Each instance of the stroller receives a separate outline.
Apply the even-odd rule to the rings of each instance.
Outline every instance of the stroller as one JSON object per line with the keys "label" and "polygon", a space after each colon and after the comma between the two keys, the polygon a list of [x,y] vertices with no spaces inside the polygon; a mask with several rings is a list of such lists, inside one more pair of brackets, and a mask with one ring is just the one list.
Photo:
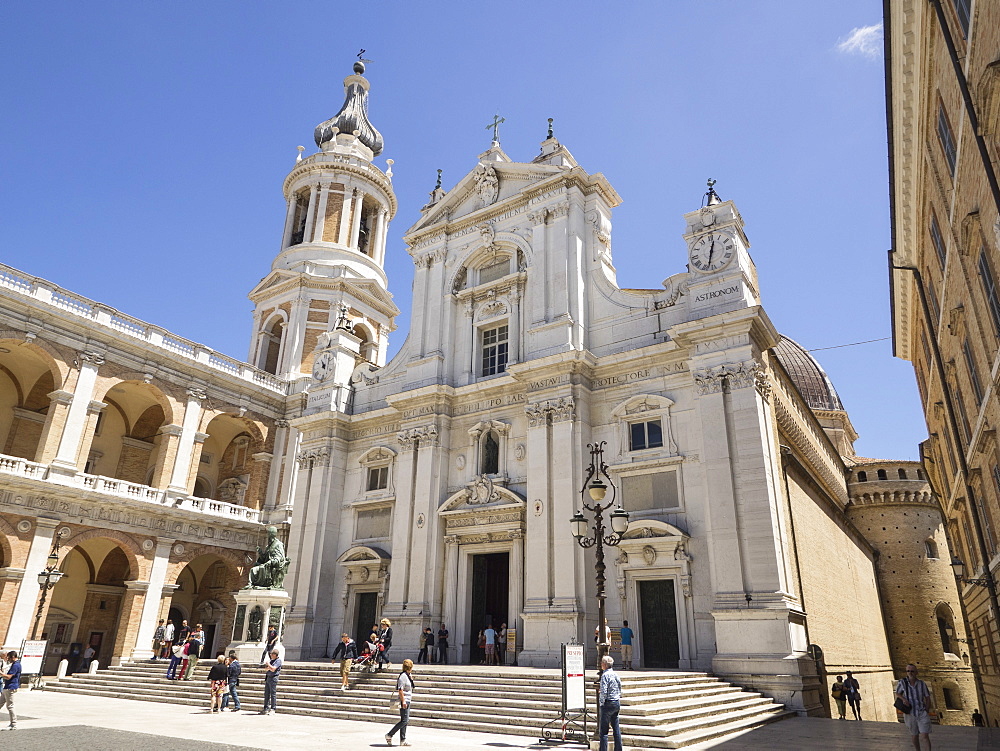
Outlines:
{"label": "stroller", "polygon": [[362,651],[357,659],[351,664],[351,671],[356,670],[359,672],[376,672],[378,667],[376,659],[377,655],[378,645],[377,640],[367,642],[365,647]]}

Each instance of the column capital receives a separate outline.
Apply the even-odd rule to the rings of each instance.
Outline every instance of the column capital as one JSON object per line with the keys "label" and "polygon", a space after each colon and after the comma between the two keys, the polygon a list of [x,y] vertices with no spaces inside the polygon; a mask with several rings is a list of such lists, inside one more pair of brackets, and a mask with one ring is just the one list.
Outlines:
{"label": "column capital", "polygon": [[206,389],[196,387],[192,387],[187,389],[186,393],[190,401],[196,401],[200,402],[208,397]]}
{"label": "column capital", "polygon": [[50,400],[55,403],[69,405],[73,400],[74,395],[73,392],[58,389],[47,394],[47,395]]}
{"label": "column capital", "polygon": [[81,368],[85,362],[96,367],[105,363],[104,354],[89,350],[77,352],[76,365]]}
{"label": "column capital", "polygon": [[124,582],[126,590],[137,592],[145,592],[149,589],[150,582],[148,581],[133,580]]}
{"label": "column capital", "polygon": [[103,411],[108,406],[107,403],[95,400],[91,400],[88,405],[88,413],[98,413]]}

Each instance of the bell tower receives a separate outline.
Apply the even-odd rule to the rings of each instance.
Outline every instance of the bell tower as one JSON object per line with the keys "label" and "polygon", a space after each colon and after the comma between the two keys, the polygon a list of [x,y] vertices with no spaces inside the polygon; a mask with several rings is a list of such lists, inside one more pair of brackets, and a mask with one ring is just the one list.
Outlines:
{"label": "bell tower", "polygon": [[[304,157],[301,145],[295,165],[284,180],[283,191],[286,202],[286,214],[279,251],[268,274],[249,295],[255,305],[253,337],[248,361],[267,371],[293,381],[311,376],[317,354],[329,344],[333,330],[358,338],[356,357],[377,367],[385,363],[388,334],[399,311],[390,299],[384,267],[388,226],[398,206],[391,185],[391,163],[385,173],[372,162],[383,151],[383,137],[368,120],[369,81],[364,77],[365,65],[360,59],[344,82],[345,100],[338,113],[315,128],[314,139],[319,151]],[[350,373],[324,373],[329,376],[349,378]]]}

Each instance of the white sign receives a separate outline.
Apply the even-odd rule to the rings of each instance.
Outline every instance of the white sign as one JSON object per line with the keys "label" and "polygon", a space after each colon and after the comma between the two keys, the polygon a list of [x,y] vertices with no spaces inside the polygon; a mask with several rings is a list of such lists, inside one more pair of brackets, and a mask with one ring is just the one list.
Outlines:
{"label": "white sign", "polygon": [[20,658],[22,673],[26,675],[41,674],[42,670],[42,665],[45,654],[47,644],[47,640],[30,640],[24,642]]}
{"label": "white sign", "polygon": [[563,692],[563,712],[584,711],[586,706],[585,695],[584,656],[584,646],[579,644],[562,644]]}

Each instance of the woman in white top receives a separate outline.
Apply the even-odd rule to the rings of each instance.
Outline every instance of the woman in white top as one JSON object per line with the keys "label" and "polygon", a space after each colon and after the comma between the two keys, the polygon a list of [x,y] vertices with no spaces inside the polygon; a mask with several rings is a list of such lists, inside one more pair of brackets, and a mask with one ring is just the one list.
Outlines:
{"label": "woman in white top", "polygon": [[406,732],[409,715],[409,711],[414,685],[412,677],[413,663],[411,659],[405,659],[402,664],[403,670],[397,680],[396,689],[399,699],[400,720],[393,727],[385,737],[387,745],[391,746],[393,736],[398,730],[400,734],[400,746],[407,746],[411,745],[406,741]]}

